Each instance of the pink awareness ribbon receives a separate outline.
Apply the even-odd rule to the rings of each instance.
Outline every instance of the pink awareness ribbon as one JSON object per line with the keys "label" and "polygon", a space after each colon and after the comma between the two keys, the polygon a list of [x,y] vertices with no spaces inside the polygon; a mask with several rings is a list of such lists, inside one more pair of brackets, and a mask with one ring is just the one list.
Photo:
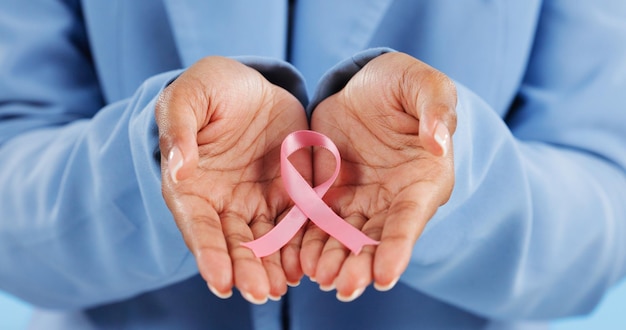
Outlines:
{"label": "pink awareness ribbon", "polygon": [[[318,132],[307,130],[301,130],[289,134],[284,140],[281,146],[281,173],[285,189],[295,205],[282,220],[270,231],[260,238],[242,245],[251,249],[257,257],[267,256],[277,251],[289,241],[297,232],[308,218],[324,231],[339,241],[357,255],[364,245],[376,245],[380,243],[370,238],[337,215],[322,199],[339,174],[341,160],[339,151],[334,143],[326,136]],[[288,159],[289,156],[300,149],[315,146],[322,147],[333,153],[336,163],[334,173],[328,180],[313,188],[307,182]]]}

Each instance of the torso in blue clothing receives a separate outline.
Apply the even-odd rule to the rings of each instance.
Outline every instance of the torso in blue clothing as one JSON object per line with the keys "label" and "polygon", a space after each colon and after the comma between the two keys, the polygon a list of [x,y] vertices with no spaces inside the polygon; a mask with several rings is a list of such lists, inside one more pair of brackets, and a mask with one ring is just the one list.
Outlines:
{"label": "torso in blue clothing", "polygon": [[375,47],[389,47],[410,54],[436,68],[470,88],[502,115],[506,112],[523,77],[533,41],[541,1],[493,1],[473,0],[460,3],[451,0],[435,1],[380,0],[374,1],[347,0],[296,1],[289,16],[288,0],[278,0],[241,3],[237,1],[116,1],[104,2],[83,0],[83,10],[94,58],[107,100],[112,102],[132,95],[143,81],[152,75],[190,65],[204,56],[213,55],[231,56],[256,55],[288,60],[303,74],[311,95],[322,75],[337,63],[364,49]]}
{"label": "torso in blue clothing", "polygon": [[[539,1],[368,1],[354,0],[338,1],[324,0],[298,1],[289,8],[287,1],[195,1],[187,0],[143,1],[85,1],[82,5],[93,58],[107,103],[131,96],[144,80],[155,74],[187,66],[206,55],[259,55],[289,60],[303,74],[311,94],[322,74],[337,63],[359,51],[372,47],[387,46],[413,55],[468,86],[504,116],[524,72],[539,9]],[[114,303],[55,320],[69,324],[89,324],[97,328],[204,329],[285,328],[296,329],[398,329],[485,328],[489,322],[480,317],[429,297],[401,283],[391,292],[379,293],[370,288],[358,301],[347,304],[338,302],[332,293],[322,292],[305,278],[299,287],[291,289],[281,302],[270,302],[263,306],[251,306],[238,296],[224,301],[213,297],[198,276],[182,283],[126,301]]]}
{"label": "torso in blue clothing", "polygon": [[[323,74],[336,64],[362,50],[382,46],[405,52],[442,71],[473,92],[468,103],[467,123],[458,133],[477,145],[476,154],[466,155],[459,153],[459,163],[469,169],[458,185],[458,198],[453,197],[447,216],[455,211],[456,221],[447,223],[453,230],[442,230],[415,253],[406,275],[392,291],[381,293],[368,289],[355,303],[342,303],[306,279],[278,302],[270,302],[262,306],[251,306],[237,294],[226,301],[212,296],[199,276],[123,301],[112,301],[101,306],[78,312],[37,312],[33,325],[48,328],[151,329],[449,329],[497,329],[516,326],[528,328],[532,325],[498,323],[468,311],[473,308],[498,315],[498,304],[517,297],[523,303],[516,286],[533,289],[533,279],[543,278],[537,268],[524,267],[523,261],[542,254],[526,248],[530,216],[524,212],[530,199],[511,203],[509,208],[482,213],[485,229],[457,217],[482,208],[481,192],[492,191],[500,181],[484,179],[482,168],[503,176],[508,172],[527,173],[514,156],[535,161],[534,154],[519,152],[503,122],[517,97],[536,39],[542,4],[539,0],[502,1],[498,0],[340,0],[270,0],[266,1],[142,0],[83,0],[80,7],[92,59],[104,102],[108,104],[130,98],[145,80],[159,73],[186,67],[207,55],[239,56],[252,55],[287,60],[302,73],[311,96]],[[530,186],[541,193],[541,175],[531,173],[527,182],[524,177],[514,182],[502,197],[512,201],[513,194]],[[569,290],[565,287],[543,300],[529,294],[528,314],[539,315],[533,308]],[[439,297],[452,297],[448,303],[424,293],[431,283]],[[446,267],[456,272],[439,282],[424,275],[447,274]],[[515,228],[504,226],[500,220],[515,213]],[[482,135],[473,119],[485,121],[485,126],[493,130]],[[538,212],[546,219],[552,215],[547,207],[537,207]],[[450,283],[456,284],[452,289],[468,288],[458,295],[445,288]],[[469,253],[467,258],[451,258],[462,248]],[[508,244],[503,251],[480,245],[487,241],[498,247]],[[492,132],[508,144],[493,144]],[[499,272],[492,278],[484,270],[490,267]],[[533,236],[541,244],[556,240]],[[597,276],[598,288],[604,285],[605,277]],[[518,271],[529,276],[521,279],[514,276]],[[551,282],[538,287],[547,287],[558,281]],[[572,269],[584,269],[571,263]],[[510,313],[512,303],[503,313]],[[484,290],[492,287],[504,290]],[[424,266],[416,271],[414,265]]]}

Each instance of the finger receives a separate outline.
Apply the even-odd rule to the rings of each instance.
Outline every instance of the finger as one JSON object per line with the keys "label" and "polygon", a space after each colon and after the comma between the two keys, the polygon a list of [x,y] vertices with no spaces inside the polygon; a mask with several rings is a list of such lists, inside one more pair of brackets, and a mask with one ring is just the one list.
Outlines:
{"label": "finger", "polygon": [[300,229],[296,234],[281,250],[281,260],[285,274],[286,280],[288,285],[294,287],[299,285],[303,274],[300,259],[301,247],[304,234],[304,229]]}
{"label": "finger", "polygon": [[232,263],[234,275],[234,283],[245,299],[254,304],[262,304],[266,302],[268,298],[270,290],[270,286],[265,266],[261,260],[254,255],[253,251],[243,246],[241,243],[252,241],[254,237],[251,230],[246,221],[239,216],[235,214],[228,212],[221,215],[221,222]]}
{"label": "finger", "polygon": [[[342,246],[338,242],[329,236],[325,231],[320,228],[313,222],[310,220],[304,230],[304,234],[302,240],[300,255],[300,261],[304,274],[308,276],[312,281],[317,282],[318,271],[320,267],[320,260],[322,256],[326,251],[330,240],[334,240],[336,242],[331,244],[331,246]],[[328,291],[332,289],[332,279],[324,279],[322,282],[322,289]],[[332,195],[337,192],[331,189],[327,195]],[[333,199],[336,203],[341,204],[342,200]],[[348,253],[346,248],[343,248],[346,255]],[[325,270],[321,272],[327,272],[330,270]],[[362,223],[359,223],[359,229]],[[317,170],[316,175],[320,172]]]}
{"label": "finger", "polygon": [[[262,264],[265,269],[269,283],[269,293],[268,295],[269,299],[276,301],[280,299],[287,291],[286,282],[286,278],[282,263],[280,252],[276,252],[268,256],[261,258]],[[254,219],[249,226],[254,238],[258,238],[264,235],[274,227],[274,219],[269,219],[266,215],[261,215]]]}
{"label": "finger", "polygon": [[[350,254],[345,261],[335,281],[337,292],[337,299],[344,302],[349,302],[354,300],[360,296],[368,285],[373,281],[373,269],[374,257],[377,246],[367,245],[361,251],[358,255]],[[375,240],[380,240],[381,234],[385,219],[385,215],[379,215],[367,220],[363,226],[362,231],[369,237]]]}
{"label": "finger", "polygon": [[182,215],[176,216],[177,221],[182,234],[190,250],[196,258],[199,271],[201,275],[207,283],[210,290],[217,296],[221,298],[227,298],[231,296],[233,283],[232,263],[218,216],[212,208],[207,208],[202,214],[186,217]]}
{"label": "finger", "polygon": [[335,289],[335,280],[343,264],[350,252],[347,248],[334,238],[330,237],[326,243],[319,258],[314,278],[322,291],[330,291]]}
{"label": "finger", "polygon": [[199,129],[199,122],[194,109],[206,109],[206,105],[198,101],[205,98],[195,93],[196,89],[178,78],[183,82],[176,81],[161,93],[155,109],[155,116],[159,131],[159,145],[162,157],[162,161],[166,162],[169,175],[174,183],[189,177],[195,169],[198,163],[198,152],[197,133]]}
{"label": "finger", "polygon": [[373,264],[376,247],[370,245],[364,247],[358,255],[350,254],[345,261],[335,281],[335,285],[337,291],[336,295],[337,299],[343,302],[349,302],[354,300],[360,296],[368,285],[372,282],[373,276]]}
{"label": "finger", "polygon": [[[322,290],[329,291],[335,288],[336,284],[335,282],[339,274],[342,269],[347,258],[352,255],[348,249],[340,242],[331,236],[326,243],[319,259],[315,275],[315,277]],[[360,230],[367,221],[362,215],[356,214],[345,218],[344,220]],[[371,269],[367,271],[371,274]]]}
{"label": "finger", "polygon": [[319,260],[325,245],[329,238],[328,234],[327,234],[313,223],[309,222],[306,226],[302,240],[300,254],[300,263],[304,274],[308,276],[312,281],[316,281],[315,275]]}
{"label": "finger", "polygon": [[385,291],[391,289],[398,280],[408,265],[415,242],[423,230],[428,220],[432,217],[439,206],[435,198],[431,197],[431,190],[429,186],[407,188],[399,193],[390,207],[386,217],[385,224],[383,228],[380,243],[377,247],[373,266],[375,286],[378,290]]}
{"label": "finger", "polygon": [[279,252],[277,252],[269,256],[262,258],[262,262],[266,272],[269,283],[269,289],[268,298],[274,301],[280,300],[283,295],[287,293],[286,278],[281,261],[281,256]]}

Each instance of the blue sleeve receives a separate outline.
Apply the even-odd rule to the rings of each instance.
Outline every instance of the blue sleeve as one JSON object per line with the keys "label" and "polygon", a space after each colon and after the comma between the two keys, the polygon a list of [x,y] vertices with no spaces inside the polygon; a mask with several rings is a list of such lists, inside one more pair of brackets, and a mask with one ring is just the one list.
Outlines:
{"label": "blue sleeve", "polygon": [[[458,127],[454,137],[456,183],[451,199],[439,209],[416,244],[409,267],[400,280],[406,284],[429,295],[478,314],[495,319],[543,319],[586,313],[593,309],[606,290],[626,274],[626,56],[626,5],[618,0],[582,4],[563,1],[545,1],[532,53],[523,82],[507,116],[503,118],[476,94],[458,82]],[[356,72],[367,60],[380,54],[381,49],[364,52],[339,65],[326,75],[312,104],[341,88],[346,81],[346,72]]]}
{"label": "blue sleeve", "polygon": [[[163,287],[197,274],[195,260],[188,250],[162,198],[158,148],[158,134],[154,116],[155,100],[165,86],[179,75],[180,71],[167,72],[147,79],[133,96],[105,106],[91,59],[77,1],[15,1],[4,1],[0,7],[0,167],[0,289],[38,306],[56,309],[83,308],[126,298]],[[246,57],[239,60],[261,72],[268,80],[287,89],[306,104],[305,84],[294,68],[284,62],[263,58]]]}
{"label": "blue sleeve", "polygon": [[456,186],[451,199],[441,210],[416,246],[406,280],[410,285],[453,304],[492,318],[515,319],[543,319],[588,313],[595,307],[605,292],[626,273],[626,117],[626,5],[620,1],[600,1],[584,4],[561,0],[544,2],[531,56],[518,95],[504,121],[475,94],[458,83],[459,100],[457,110],[460,124],[455,137]]}
{"label": "blue sleeve", "polygon": [[4,2],[0,11],[0,130],[0,288],[36,305],[52,308],[77,308],[124,298],[172,283],[193,275],[198,271],[161,197],[159,164],[155,159],[158,143],[154,112],[155,95],[179,72],[170,72],[150,79],[130,98],[104,107],[89,51],[77,4],[69,1],[39,1],[35,4],[16,0]]}

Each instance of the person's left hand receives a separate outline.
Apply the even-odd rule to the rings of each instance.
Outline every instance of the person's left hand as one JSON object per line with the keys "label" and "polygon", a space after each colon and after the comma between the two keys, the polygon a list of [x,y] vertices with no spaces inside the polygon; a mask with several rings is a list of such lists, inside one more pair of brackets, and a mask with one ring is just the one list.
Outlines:
{"label": "person's left hand", "polygon": [[[340,243],[310,222],[302,242],[301,260],[304,273],[319,283],[323,291],[336,287],[338,300],[349,301],[357,298],[372,281],[377,289],[386,290],[392,288],[408,265],[414,244],[428,221],[440,206],[449,199],[454,183],[454,174],[451,136],[456,127],[456,91],[452,82],[446,76],[416,59],[402,53],[389,53],[372,60],[350,80],[343,90],[320,103],[313,112],[311,128],[330,137],[336,144],[342,155],[341,175],[323,198],[338,215],[374,239],[380,241],[379,246],[366,246],[358,256],[351,253]],[[328,151],[319,148],[314,155],[314,182],[319,183],[331,176],[334,162]]]}

